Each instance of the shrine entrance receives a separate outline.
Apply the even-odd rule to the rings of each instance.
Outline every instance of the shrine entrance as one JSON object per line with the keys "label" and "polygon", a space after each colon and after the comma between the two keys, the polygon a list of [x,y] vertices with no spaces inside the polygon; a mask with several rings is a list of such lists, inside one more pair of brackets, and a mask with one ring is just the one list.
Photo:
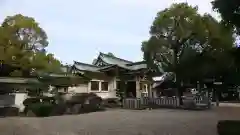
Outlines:
{"label": "shrine entrance", "polygon": [[126,92],[126,96],[129,97],[134,97],[135,99],[136,95],[136,81],[128,81],[127,83]]}

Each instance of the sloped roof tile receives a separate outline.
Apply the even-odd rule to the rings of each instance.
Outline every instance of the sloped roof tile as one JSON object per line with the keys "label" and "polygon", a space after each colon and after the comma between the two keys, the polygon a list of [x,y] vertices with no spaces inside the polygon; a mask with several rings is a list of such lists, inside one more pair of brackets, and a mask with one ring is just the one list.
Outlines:
{"label": "sloped roof tile", "polygon": [[100,59],[104,62],[108,64],[108,65],[103,67],[99,67],[95,65],[97,61],[97,60],[92,64],[88,64],[74,61],[74,66],[78,69],[84,71],[86,71],[99,72],[100,70],[115,66],[120,66],[118,67],[124,68],[128,70],[133,70],[146,69],[147,67],[146,63],[143,61],[138,62],[134,62],[126,60],[113,56],[100,52],[98,59]]}
{"label": "sloped roof tile", "polygon": [[74,67],[78,69],[79,70],[85,71],[89,71],[98,72],[99,69],[100,68],[94,65],[83,63],[74,61]]}

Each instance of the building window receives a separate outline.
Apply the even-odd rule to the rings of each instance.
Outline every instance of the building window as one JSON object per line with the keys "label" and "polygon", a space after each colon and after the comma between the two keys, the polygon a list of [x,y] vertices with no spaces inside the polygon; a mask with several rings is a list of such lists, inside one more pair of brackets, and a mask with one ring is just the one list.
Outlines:
{"label": "building window", "polygon": [[140,90],[143,90],[143,85],[145,84],[141,83],[139,84],[140,86]]}
{"label": "building window", "polygon": [[91,91],[99,91],[99,81],[91,81]]}
{"label": "building window", "polygon": [[101,91],[108,91],[108,82],[101,82]]}
{"label": "building window", "polygon": [[68,88],[65,87],[64,90],[65,94],[66,93],[68,92]]}

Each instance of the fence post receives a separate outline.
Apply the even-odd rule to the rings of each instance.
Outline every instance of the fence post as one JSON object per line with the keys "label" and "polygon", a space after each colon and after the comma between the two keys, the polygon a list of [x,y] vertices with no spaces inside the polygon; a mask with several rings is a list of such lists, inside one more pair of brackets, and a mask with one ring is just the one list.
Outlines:
{"label": "fence post", "polygon": [[134,109],[138,108],[137,99],[132,100],[134,101]]}

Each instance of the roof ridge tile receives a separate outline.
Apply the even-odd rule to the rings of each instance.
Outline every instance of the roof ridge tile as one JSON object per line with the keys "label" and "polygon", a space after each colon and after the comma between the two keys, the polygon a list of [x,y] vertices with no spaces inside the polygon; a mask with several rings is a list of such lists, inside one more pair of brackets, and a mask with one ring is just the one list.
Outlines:
{"label": "roof ridge tile", "polygon": [[127,60],[114,56],[112,56],[102,52],[100,52],[100,55],[102,55],[116,59],[126,62],[133,63],[132,61]]}

